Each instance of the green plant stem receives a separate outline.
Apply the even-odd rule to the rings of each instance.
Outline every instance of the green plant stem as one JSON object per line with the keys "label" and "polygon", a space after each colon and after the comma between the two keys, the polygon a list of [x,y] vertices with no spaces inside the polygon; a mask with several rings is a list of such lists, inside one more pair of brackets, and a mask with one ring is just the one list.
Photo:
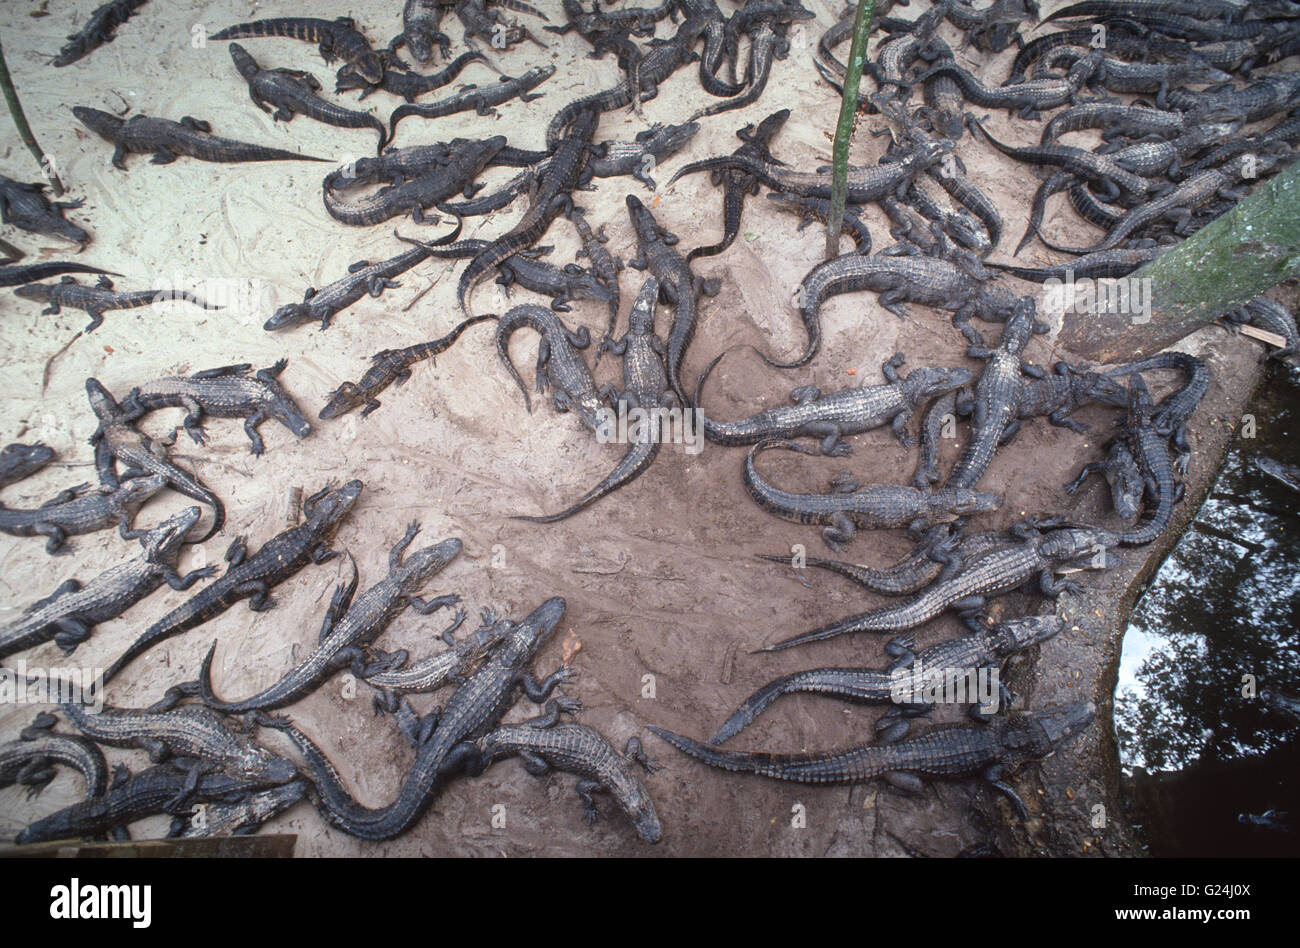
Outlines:
{"label": "green plant stem", "polygon": [[833,184],[830,212],[827,225],[826,258],[830,259],[837,255],[847,192],[848,152],[856,117],[858,94],[868,38],[874,14],[875,0],[859,0],[843,88],[843,95],[834,140],[833,163]]}
{"label": "green plant stem", "polygon": [[65,190],[54,168],[54,164],[43,151],[36,140],[27,121],[14,86],[4,58],[2,45],[0,45],[0,89],[3,93],[13,120],[21,139],[35,157],[43,173],[49,181],[55,194],[61,196]]}

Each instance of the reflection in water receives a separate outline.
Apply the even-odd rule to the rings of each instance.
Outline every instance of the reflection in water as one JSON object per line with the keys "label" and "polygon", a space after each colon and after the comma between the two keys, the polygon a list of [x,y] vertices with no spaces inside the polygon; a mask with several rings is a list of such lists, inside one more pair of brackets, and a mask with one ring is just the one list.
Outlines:
{"label": "reflection in water", "polygon": [[1300,466],[1300,371],[1281,365],[1270,371],[1230,447],[1221,472],[1207,499],[1135,608],[1124,642],[1116,694],[1115,722],[1130,816],[1145,837],[1152,855],[1300,854],[1300,722],[1265,705],[1257,692],[1269,688],[1294,696],[1300,692],[1300,494],[1260,467],[1256,458]]}

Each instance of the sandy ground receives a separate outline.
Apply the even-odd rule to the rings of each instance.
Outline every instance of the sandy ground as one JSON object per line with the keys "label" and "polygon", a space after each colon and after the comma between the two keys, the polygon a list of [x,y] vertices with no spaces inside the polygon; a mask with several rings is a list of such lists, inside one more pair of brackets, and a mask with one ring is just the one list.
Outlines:
{"label": "sandy ground", "polygon": [[[932,785],[916,800],[873,785],[843,789],[789,786],[707,770],[643,732],[651,723],[705,738],[754,687],[791,670],[830,664],[886,664],[878,641],[842,640],[774,655],[749,655],[755,647],[879,603],[829,575],[800,575],[753,558],[801,543],[823,555],[818,533],[759,514],[740,485],[741,452],[709,446],[697,456],[670,445],[641,480],[581,515],[548,528],[507,520],[509,513],[551,511],[597,482],[618,458],[541,400],[531,415],[495,358],[487,330],[474,329],[457,348],[386,394],[376,415],[321,424],[302,442],[271,422],[263,428],[268,453],[254,459],[238,423],[212,420],[206,449],[178,441],[178,457],[217,490],[230,511],[224,532],[183,555],[182,568],[216,561],[237,534],[254,549],[288,524],[293,491],[360,476],[368,488],[337,542],[356,556],[363,588],[383,576],[387,550],[412,519],[423,524],[422,542],[456,534],[466,550],[429,590],[460,593],[472,617],[484,606],[518,616],[553,594],[569,600],[565,623],[536,666],[550,672],[567,640],[580,676],[566,690],[584,701],[582,719],[621,743],[636,733],[665,768],[647,779],[666,831],[661,847],[644,847],[610,804],[589,828],[567,774],[539,783],[513,761],[450,787],[414,831],[385,845],[358,842],[330,829],[303,803],[263,830],[299,833],[299,854],[623,854],[900,855],[905,849],[943,856],[992,840],[1005,852],[1131,852],[1125,827],[1091,823],[1096,803],[1116,813],[1109,701],[1123,615],[1159,550],[1131,551],[1089,598],[1061,602],[1079,629],[1012,663],[1010,687],[1031,708],[1091,696],[1104,715],[1083,741],[1013,780],[1034,814],[1023,826],[997,796],[970,783]],[[68,111],[73,104],[210,120],[216,133],[343,161],[369,153],[374,135],[298,121],[279,125],[253,107],[222,43],[193,49],[190,36],[244,20],[299,12],[291,3],[149,3],[113,43],[67,70],[45,65],[87,6],[52,0],[43,19],[34,0],[0,8],[7,57],[32,123],[96,239],[83,258],[122,273],[119,287],[247,288],[258,302],[209,314],[181,305],[111,313],[99,331],[72,341],[86,320],[78,311],[51,318],[4,294],[0,338],[9,354],[0,384],[2,440],[43,440],[61,453],[53,468],[4,492],[5,504],[28,504],[93,476],[86,440],[94,428],[82,385],[91,374],[119,394],[149,378],[245,360],[260,367],[287,356],[284,383],[313,417],[338,382],[359,377],[373,351],[439,336],[455,323],[456,264],[429,263],[404,276],[401,287],[344,311],[326,333],[311,325],[274,335],[260,328],[273,307],[340,276],[351,262],[399,252],[392,224],[348,229],[325,214],[319,180],[333,166],[291,162],[226,167],[185,159],[161,167],[135,156],[128,174],[109,166],[110,148],[83,132]],[[624,259],[636,250],[622,198],[636,192],[688,248],[718,239],[722,200],[703,175],[662,187],[680,163],[735,149],[735,130],[784,106],[794,111],[774,151],[801,169],[827,163],[837,99],[812,69],[812,48],[839,8],[809,0],[818,20],[804,25],[757,106],[706,120],[693,144],[657,169],[655,195],[631,179],[607,179],[579,199]],[[946,315],[915,306],[901,322],[863,293],[824,306],[825,344],[811,367],[780,374],[747,355],[729,356],[708,389],[708,411],[728,419],[782,402],[792,387],[815,382],[827,389],[877,381],[881,361],[901,350],[911,364],[971,364]],[[335,561],[278,587],[276,610],[254,615],[242,605],[141,659],[109,689],[112,704],[140,707],[194,673],[213,639],[219,642],[214,675],[220,693],[244,696],[272,682],[312,647],[327,598],[346,570]],[[762,196],[748,200],[739,241],[695,270],[722,279],[722,293],[707,301],[685,373],[690,380],[716,352],[742,340],[793,353],[802,339],[790,294],[821,255],[821,233],[769,208]],[[1095,408],[1077,416],[1095,426],[1085,437],[1035,421],[995,461],[980,487],[1006,494],[1003,509],[979,525],[1002,528],[1024,513],[1060,511],[1109,524],[1099,484],[1068,500],[1058,487],[1100,451],[1111,413]],[[361,801],[377,806],[393,798],[413,755],[389,720],[371,715],[369,692],[338,677],[289,712],[323,746]],[[613,61],[592,62],[577,38],[550,39],[547,53],[524,45],[497,57],[511,76],[545,60],[559,67],[538,101],[507,103],[496,118],[466,114],[403,125],[396,145],[504,133],[515,146],[540,148],[546,119],[568,100],[617,81]],[[1185,343],[1211,361],[1215,380],[1193,427],[1189,501],[1201,496],[1255,377],[1256,345],[1210,328]],[[68,577],[89,578],[133,551],[113,533],[73,539],[74,556],[47,558],[40,540],[0,537],[0,622]],[[746,749],[794,751],[846,747],[870,738],[879,711],[799,696],[785,700],[735,743]],[[770,458],[764,469],[780,484],[817,483],[844,469],[866,482],[905,479],[915,460],[884,430],[856,437],[851,459]],[[1001,206],[1008,229],[994,259],[1005,260],[1023,228],[1035,177],[967,136],[958,147],[971,175]],[[107,665],[141,629],[189,595],[164,588],[98,632],[73,656],[79,665]],[[0,791],[0,836],[78,797],[79,778],[64,774],[35,802],[15,787]],[[682,121],[702,99],[693,67],[676,74],[644,108],[648,121]],[[309,70],[332,89],[332,73],[310,46],[285,39],[244,43],[263,64]],[[398,3],[323,4],[319,15],[352,14],[378,44],[399,30]],[[379,643],[426,655],[445,619],[404,615]],[[873,533],[854,541],[851,558],[882,565],[908,549],[903,534]],[[504,233],[523,211],[522,204],[468,223],[467,237]],[[853,159],[872,163],[886,147],[870,117],[860,122]],[[604,116],[597,139],[629,138],[644,125],[621,110]],[[0,155],[4,174],[33,179],[31,157],[11,138]],[[546,235],[557,263],[573,259],[577,235],[561,221]],[[65,255],[66,246],[3,229],[37,259]],[[600,332],[604,304],[582,301],[568,319]],[[12,739],[33,714],[25,707],[0,713],[0,738]],[[922,648],[958,631],[947,617],[918,630]],[[1069,355],[1037,336],[1027,355],[1043,366]],[[997,601],[1000,616],[1047,607],[1019,594]],[[183,501],[169,494],[145,507],[140,522],[153,523]],[[989,129],[1005,141],[1038,136],[995,115]],[[512,350],[527,379],[536,342],[524,332]],[[182,415],[172,410],[148,418],[151,433],[166,434]],[[877,249],[891,242],[881,213],[868,211]],[[31,664],[64,663],[52,644],[25,655]],[[1085,229],[1054,204],[1051,232]],[[640,283],[631,269],[621,275],[625,310]],[[384,117],[398,103],[379,93],[364,103]],[[494,82],[491,71],[472,65],[458,82]],[[491,283],[476,297],[481,312],[496,303]],[[617,360],[604,359],[597,379],[617,378]],[[1031,265],[1050,261],[1041,247],[1021,255]],[[111,759],[142,765],[143,754],[111,752]],[[966,50],[958,57],[981,68],[987,57]],[[156,819],[134,833],[144,838],[165,824]],[[496,806],[505,806],[505,827],[491,825]],[[961,450],[945,443],[945,465]]]}

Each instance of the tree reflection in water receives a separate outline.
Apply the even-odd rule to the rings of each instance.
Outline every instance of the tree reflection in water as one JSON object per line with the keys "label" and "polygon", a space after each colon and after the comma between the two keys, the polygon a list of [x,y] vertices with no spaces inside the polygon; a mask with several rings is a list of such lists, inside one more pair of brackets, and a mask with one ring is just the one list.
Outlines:
{"label": "tree reflection in water", "polygon": [[[1122,767],[1135,821],[1143,825],[1152,853],[1165,855],[1294,852],[1300,843],[1299,754],[1300,723],[1266,708],[1256,695],[1265,687],[1300,695],[1300,495],[1256,468],[1254,458],[1266,457],[1300,466],[1300,371],[1283,366],[1272,369],[1248,411],[1254,417],[1255,437],[1250,438],[1248,421],[1239,428],[1213,490],[1135,608],[1126,634],[1116,695],[1115,720]],[[1237,821],[1238,813],[1262,813],[1270,808],[1293,812],[1290,834]]]}

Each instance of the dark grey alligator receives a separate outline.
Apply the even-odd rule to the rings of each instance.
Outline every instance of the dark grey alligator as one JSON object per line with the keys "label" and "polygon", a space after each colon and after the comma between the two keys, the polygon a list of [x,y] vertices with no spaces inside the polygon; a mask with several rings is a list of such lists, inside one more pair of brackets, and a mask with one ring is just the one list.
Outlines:
{"label": "dark grey alligator", "polygon": [[1026,763],[1046,757],[1088,727],[1096,713],[1092,702],[1080,702],[1035,713],[1026,713],[1007,718],[995,718],[986,725],[936,725],[919,736],[892,743],[862,745],[845,751],[808,754],[774,754],[725,751],[657,727],[649,729],[683,752],[711,766],[729,771],[753,773],[773,779],[816,784],[852,783],[881,778],[898,789],[913,793],[923,790],[922,777],[948,779],[979,776],[1009,798],[1023,819],[1029,812],[1014,790],[1004,782],[1004,777]]}
{"label": "dark grey alligator", "polygon": [[91,636],[96,625],[117,617],[158,588],[164,581],[175,590],[187,590],[200,579],[215,574],[215,567],[203,567],[182,576],[176,572],[176,561],[187,532],[199,519],[201,512],[198,507],[190,507],[139,537],[144,553],[110,568],[85,585],[71,578],[59,586],[52,595],[29,605],[20,619],[0,630],[0,658],[29,649],[51,639],[67,654]]}
{"label": "dark grey alligator", "polygon": [[[803,693],[819,694],[859,703],[897,704],[903,713],[916,714],[931,710],[933,702],[901,700],[942,691],[945,681],[956,673],[1001,666],[1008,657],[1054,636],[1065,628],[1065,620],[1053,614],[1018,617],[992,626],[976,625],[972,633],[948,639],[915,653],[909,636],[893,640],[885,648],[894,661],[888,668],[821,668],[791,673],[771,681],[750,695],[708,741],[715,746],[728,740],[753,723],[763,711],[784,695]],[[888,726],[893,737],[906,729],[893,727],[893,720]]]}
{"label": "dark grey alligator", "polygon": [[264,453],[264,443],[256,428],[267,419],[275,419],[300,438],[310,433],[311,424],[277,378],[287,365],[287,359],[282,359],[273,365],[250,375],[251,364],[246,363],[205,370],[186,377],[166,377],[131,390],[122,405],[140,408],[141,413],[168,407],[184,407],[187,413],[183,421],[186,430],[197,444],[204,444],[207,436],[199,423],[204,413],[213,417],[244,418],[244,429],[252,444],[251,452],[256,456]]}
{"label": "dark grey alligator", "polygon": [[815,450],[790,441],[771,439],[755,444],[748,453],[743,470],[743,481],[750,495],[763,510],[799,524],[825,524],[822,534],[827,546],[837,550],[854,538],[858,529],[908,528],[917,531],[939,522],[949,522],[974,513],[996,510],[1002,504],[999,496],[966,488],[947,488],[931,492],[901,485],[877,484],[861,486],[845,472],[832,481],[833,493],[824,494],[791,493],[768,484],[757,473],[754,462],[757,454],[774,447],[815,455]]}
{"label": "dark grey alligator", "polygon": [[0,221],[28,232],[65,239],[84,246],[90,241],[90,235],[81,227],[65,219],[64,210],[80,208],[84,200],[51,203],[45,196],[46,186],[40,183],[23,183],[0,175]]}
{"label": "dark grey alligator", "polygon": [[326,161],[330,160],[224,138],[211,134],[211,125],[205,121],[186,116],[178,122],[142,115],[124,119],[93,108],[75,107],[72,112],[85,126],[116,147],[111,161],[118,170],[128,170],[125,159],[128,154],[152,154],[151,164],[169,164],[181,156],[189,156],[203,161],[228,163],[284,160]]}
{"label": "dark grey alligator", "polygon": [[589,825],[597,820],[598,812],[592,794],[602,791],[608,793],[631,821],[641,839],[652,844],[662,840],[662,828],[651,799],[642,781],[633,768],[634,763],[649,773],[658,768],[645,754],[638,739],[630,737],[623,754],[618,753],[603,735],[587,725],[559,722],[561,707],[559,701],[549,701],[542,716],[518,724],[502,726],[481,737],[475,746],[484,766],[512,756],[519,757],[526,771],[533,776],[543,777],[555,770],[578,774],[582,779],[576,786],[584,805],[584,818]]}
{"label": "dark grey alligator", "polygon": [[105,684],[139,655],[159,642],[198,626],[247,597],[252,611],[263,611],[275,605],[268,592],[273,586],[297,573],[309,562],[322,563],[339,555],[329,545],[337,528],[355,504],[364,486],[360,480],[353,480],[338,488],[326,487],[303,502],[304,522],[273,537],[254,554],[249,555],[243,537],[233,541],[224,558],[230,565],[225,575],[154,623],[134,641],[120,657],[113,662],[102,677]]}

